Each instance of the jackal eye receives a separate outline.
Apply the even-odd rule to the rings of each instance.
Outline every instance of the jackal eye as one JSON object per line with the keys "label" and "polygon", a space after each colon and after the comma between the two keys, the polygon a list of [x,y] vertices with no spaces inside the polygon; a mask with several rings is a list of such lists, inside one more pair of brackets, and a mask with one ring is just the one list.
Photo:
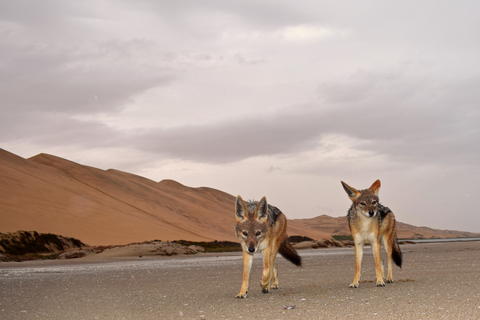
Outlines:
{"label": "jackal eye", "polygon": [[261,231],[256,231],[256,236],[260,236],[261,235]]}
{"label": "jackal eye", "polygon": [[242,232],[243,236],[248,236],[248,232],[246,231],[244,231]]}
{"label": "jackal eye", "polygon": [[375,201],[374,199],[372,202],[373,205],[376,205],[377,203],[376,199]]}
{"label": "jackal eye", "polygon": [[362,201],[363,202],[360,202],[361,207],[362,206],[366,206],[366,203]]}

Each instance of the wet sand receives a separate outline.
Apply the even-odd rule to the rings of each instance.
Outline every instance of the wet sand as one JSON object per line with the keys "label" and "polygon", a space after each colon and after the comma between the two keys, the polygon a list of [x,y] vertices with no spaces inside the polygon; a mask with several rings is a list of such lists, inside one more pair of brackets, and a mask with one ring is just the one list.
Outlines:
{"label": "wet sand", "polygon": [[[349,288],[354,272],[354,248],[299,250],[305,265],[299,269],[282,258],[278,257],[280,289],[262,295],[259,284],[261,273],[261,257],[258,253],[253,265],[248,299],[234,299],[241,286],[242,270],[241,253],[221,254],[200,254],[193,256],[94,259],[88,258],[71,260],[13,263],[0,263],[0,319],[365,319],[480,319],[480,241],[425,244],[409,244],[400,246],[405,256],[403,269],[394,268],[394,283],[381,287],[375,287],[373,259],[370,249],[365,250],[361,283],[358,289]],[[283,306],[296,306],[286,311]]]}

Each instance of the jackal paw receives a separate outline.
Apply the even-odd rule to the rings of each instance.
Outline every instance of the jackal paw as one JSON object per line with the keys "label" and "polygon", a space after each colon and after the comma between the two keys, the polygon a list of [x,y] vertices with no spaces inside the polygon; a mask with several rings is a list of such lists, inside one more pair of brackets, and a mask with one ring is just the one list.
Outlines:
{"label": "jackal paw", "polygon": [[388,279],[387,278],[386,283],[393,283],[394,282],[393,279]]}
{"label": "jackal paw", "polygon": [[267,294],[265,293],[269,293],[269,289],[267,288],[262,288],[262,293]]}
{"label": "jackal paw", "polygon": [[237,297],[236,298],[242,299],[246,299],[247,297],[247,292],[243,293],[244,294],[240,293],[235,296]]}
{"label": "jackal paw", "polygon": [[385,286],[385,282],[383,280],[381,281],[377,281],[376,284],[377,287],[381,287]]}
{"label": "jackal paw", "polygon": [[358,283],[353,283],[348,286],[351,288],[358,288],[359,287],[359,283],[357,282]]}
{"label": "jackal paw", "polygon": [[270,287],[273,289],[278,289],[279,288],[278,284],[274,284]]}

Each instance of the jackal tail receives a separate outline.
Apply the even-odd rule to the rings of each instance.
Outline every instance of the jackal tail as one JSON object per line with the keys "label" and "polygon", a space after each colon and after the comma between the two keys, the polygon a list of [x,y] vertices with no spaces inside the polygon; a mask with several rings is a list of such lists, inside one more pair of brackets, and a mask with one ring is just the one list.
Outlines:
{"label": "jackal tail", "polygon": [[285,239],[285,240],[281,245],[278,252],[286,259],[291,262],[297,266],[302,266],[302,262],[301,258],[288,240],[289,239]]}
{"label": "jackal tail", "polygon": [[392,258],[396,265],[400,267],[402,266],[403,256],[403,255],[398,244],[397,238],[396,240],[395,238],[392,249]]}

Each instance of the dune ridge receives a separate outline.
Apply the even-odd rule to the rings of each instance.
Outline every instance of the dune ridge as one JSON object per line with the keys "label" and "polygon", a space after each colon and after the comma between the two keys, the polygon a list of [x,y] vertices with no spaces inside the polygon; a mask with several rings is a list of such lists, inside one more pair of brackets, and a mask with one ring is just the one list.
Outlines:
{"label": "dune ridge", "polygon": [[[175,181],[166,179],[158,182],[129,173],[113,169],[104,170],[76,163],[53,155],[41,154],[25,159],[0,148],[0,191],[2,195],[0,203],[0,232],[14,232],[18,230],[34,230],[41,233],[51,233],[78,239],[89,245],[100,245],[123,244],[155,240],[176,240],[205,241],[221,240],[236,241],[233,232],[235,221],[233,210],[235,197],[222,191],[206,187],[192,188]],[[336,218],[322,215],[311,219],[299,219],[289,220],[289,235],[301,235],[316,239],[330,238],[332,234],[349,234],[345,216]],[[412,237],[421,233],[424,237],[440,237],[478,236],[480,235],[458,231],[441,231],[398,223],[399,237]]]}

